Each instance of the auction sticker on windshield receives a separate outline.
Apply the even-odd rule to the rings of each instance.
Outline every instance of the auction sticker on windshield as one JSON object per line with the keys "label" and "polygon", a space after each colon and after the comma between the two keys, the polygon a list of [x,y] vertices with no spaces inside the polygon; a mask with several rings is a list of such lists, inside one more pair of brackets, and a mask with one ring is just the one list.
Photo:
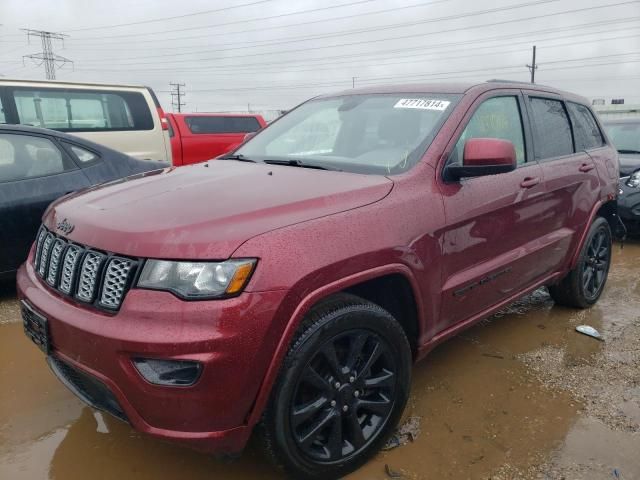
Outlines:
{"label": "auction sticker on windshield", "polygon": [[400,99],[394,106],[394,108],[424,109],[431,110],[439,110],[441,111],[446,110],[450,103],[450,101],[443,100],[429,99]]}

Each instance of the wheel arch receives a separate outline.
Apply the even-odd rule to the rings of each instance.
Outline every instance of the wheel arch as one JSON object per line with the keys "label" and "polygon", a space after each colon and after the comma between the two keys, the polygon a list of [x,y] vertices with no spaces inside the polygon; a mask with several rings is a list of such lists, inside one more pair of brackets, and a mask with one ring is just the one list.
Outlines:
{"label": "wheel arch", "polygon": [[580,234],[580,238],[570,262],[569,270],[575,269],[588,234],[590,228],[595,219],[600,216],[606,219],[613,233],[617,231],[619,223],[619,218],[617,214],[617,201],[614,199],[606,199],[608,200],[598,202],[593,208],[590,214],[589,218]]}
{"label": "wheel arch", "polygon": [[[398,319],[406,334],[412,349],[413,358],[415,359],[420,335],[424,324],[422,302],[419,293],[418,284],[411,271],[407,266],[400,264],[392,264],[374,268],[351,275],[315,289],[299,301],[285,328],[267,369],[253,407],[248,419],[248,425],[252,426],[259,422],[267,403],[282,363],[298,328],[311,310],[317,305],[333,295],[340,293],[350,293],[361,297],[386,309],[391,308],[390,313],[395,316],[401,313],[402,319]],[[405,300],[409,298],[414,302],[412,306],[395,305],[391,295],[380,295],[381,291],[390,284],[396,286],[402,292],[400,297]]]}

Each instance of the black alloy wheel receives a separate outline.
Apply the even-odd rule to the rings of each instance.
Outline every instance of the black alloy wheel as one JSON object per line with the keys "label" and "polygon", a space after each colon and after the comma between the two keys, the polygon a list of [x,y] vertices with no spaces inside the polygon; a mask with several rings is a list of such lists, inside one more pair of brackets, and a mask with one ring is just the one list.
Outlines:
{"label": "black alloy wheel", "polygon": [[313,357],[299,377],[290,411],[290,418],[297,446],[308,458],[318,462],[338,462],[351,455],[357,455],[386,423],[394,405],[396,361],[388,344],[375,333],[364,330],[350,330],[327,341]]}

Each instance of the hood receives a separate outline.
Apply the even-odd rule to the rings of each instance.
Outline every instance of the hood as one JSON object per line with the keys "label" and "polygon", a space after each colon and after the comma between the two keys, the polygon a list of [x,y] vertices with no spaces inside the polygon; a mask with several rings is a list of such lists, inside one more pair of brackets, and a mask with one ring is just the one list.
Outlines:
{"label": "hood", "polygon": [[297,223],[345,211],[378,201],[390,192],[394,182],[383,176],[365,175],[294,167],[259,164],[227,160],[214,160],[206,163],[158,171],[96,187],[68,196],[51,206],[45,217],[45,225],[52,230],[65,219],[75,228],[67,236],[70,240],[98,249],[129,256],[172,259],[226,259],[245,241],[256,235]]}
{"label": "hood", "polygon": [[640,169],[640,155],[636,154],[619,154],[620,172],[620,176],[628,176],[632,174],[635,170]]}

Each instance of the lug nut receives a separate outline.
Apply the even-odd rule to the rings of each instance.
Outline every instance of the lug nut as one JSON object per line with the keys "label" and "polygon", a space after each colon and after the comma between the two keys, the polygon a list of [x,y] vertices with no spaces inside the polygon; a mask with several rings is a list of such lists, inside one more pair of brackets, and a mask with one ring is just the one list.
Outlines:
{"label": "lug nut", "polygon": [[349,408],[347,405],[344,405],[342,409],[343,409],[343,412],[347,412]]}
{"label": "lug nut", "polygon": [[353,383],[355,381],[355,377],[353,376],[352,375],[349,379],[350,383]]}
{"label": "lug nut", "polygon": [[336,405],[336,401],[334,400],[333,399],[330,403],[331,407],[335,407]]}
{"label": "lug nut", "polygon": [[336,389],[340,388],[341,385],[340,382],[335,382],[334,386]]}
{"label": "lug nut", "polygon": [[354,397],[358,398],[360,396],[360,392],[356,390],[354,393]]}

